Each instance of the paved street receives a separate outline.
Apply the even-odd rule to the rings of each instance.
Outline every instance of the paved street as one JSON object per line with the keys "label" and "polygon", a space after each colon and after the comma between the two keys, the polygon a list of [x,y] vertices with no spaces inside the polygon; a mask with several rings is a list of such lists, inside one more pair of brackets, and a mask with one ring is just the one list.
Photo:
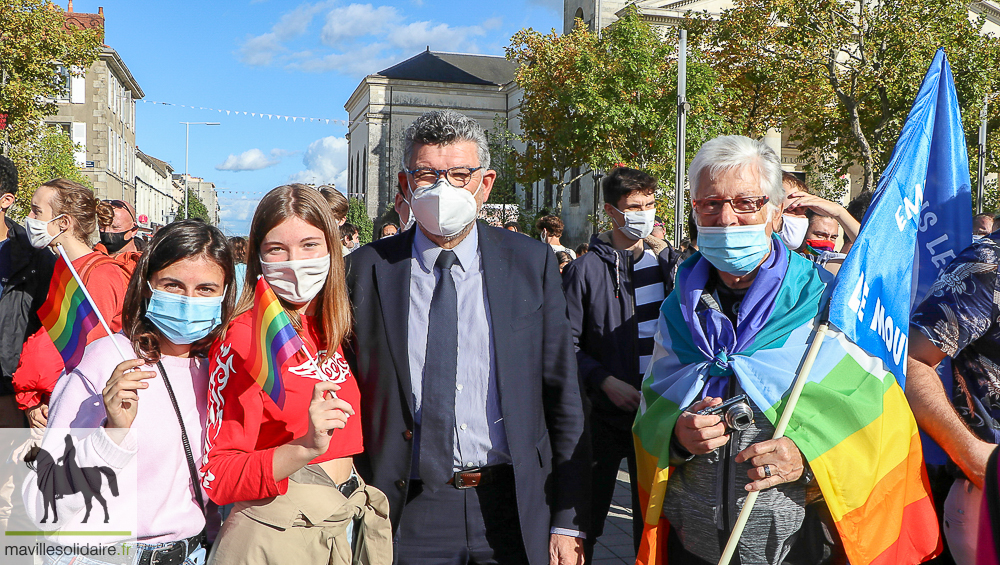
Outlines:
{"label": "paved street", "polygon": [[603,535],[598,539],[593,560],[595,565],[602,565],[635,564],[635,554],[632,537],[630,489],[627,468],[624,461],[619,471],[618,480],[610,512],[606,522]]}

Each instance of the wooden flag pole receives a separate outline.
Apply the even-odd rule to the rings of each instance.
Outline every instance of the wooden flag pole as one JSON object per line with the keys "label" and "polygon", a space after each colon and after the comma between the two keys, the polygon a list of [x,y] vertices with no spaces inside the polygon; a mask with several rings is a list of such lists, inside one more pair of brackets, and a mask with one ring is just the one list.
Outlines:
{"label": "wooden flag pole", "polygon": [[[72,275],[82,290],[86,298],[97,316],[99,321],[109,336],[114,335],[104,318],[100,310],[90,295],[88,290],[67,255],[62,245],[57,243],[56,247],[59,253],[67,265]],[[124,353],[116,340],[112,339],[112,342],[124,362],[130,360]],[[84,340],[87,336],[82,336]]]}
{"label": "wooden flag pole", "polygon": [[[792,414],[808,378],[830,323],[824,320],[816,330],[814,337],[792,389],[785,407],[775,428],[773,439],[777,439],[783,437]],[[737,548],[738,543],[760,491],[753,491],[748,494],[728,542],[717,565],[728,565]]]}

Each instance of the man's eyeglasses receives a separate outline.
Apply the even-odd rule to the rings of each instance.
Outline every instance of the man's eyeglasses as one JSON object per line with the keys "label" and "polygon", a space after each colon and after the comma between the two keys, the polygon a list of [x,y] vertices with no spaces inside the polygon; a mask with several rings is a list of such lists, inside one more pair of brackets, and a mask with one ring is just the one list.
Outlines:
{"label": "man's eyeglasses", "polygon": [[729,203],[735,212],[740,214],[757,213],[770,199],[766,196],[753,196],[751,197],[738,197],[730,199],[712,198],[697,199],[692,202],[695,209],[698,213],[706,215],[715,215],[721,213],[725,204]]}
{"label": "man's eyeglasses", "polygon": [[467,186],[472,179],[475,172],[485,168],[481,166],[479,167],[454,167],[447,169],[419,168],[405,171],[413,177],[416,184],[419,187],[431,185],[437,182],[444,173],[448,182],[454,186],[459,188]]}

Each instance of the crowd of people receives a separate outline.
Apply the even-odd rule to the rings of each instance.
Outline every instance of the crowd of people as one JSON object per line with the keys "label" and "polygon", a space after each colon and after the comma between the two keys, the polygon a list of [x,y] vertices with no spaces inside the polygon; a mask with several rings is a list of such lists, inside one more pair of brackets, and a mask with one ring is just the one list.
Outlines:
{"label": "crowd of people", "polygon": [[[1000,404],[1000,293],[996,293],[1000,244],[989,215],[975,216],[975,242],[947,267],[912,319],[907,390],[887,386],[874,401],[824,383],[868,383],[879,366],[841,335],[832,338],[856,364],[828,364],[797,414],[801,426],[774,440],[777,417],[836,273],[858,235],[872,194],[863,192],[846,207],[816,195],[762,142],[734,135],[708,141],[691,162],[689,236],[675,249],[656,215],[657,180],[645,171],[622,166],[610,171],[599,186],[610,228],[571,250],[562,243],[565,226],[557,215],[537,219],[538,242],[516,222],[497,227],[477,220],[496,180],[485,134],[477,121],[451,110],[426,112],[406,129],[394,206],[400,222],[378,225],[373,243],[362,246],[345,198],[337,189],[293,184],[273,188],[258,204],[247,237],[230,238],[199,220],[178,220],[141,242],[134,208],[124,201],[98,201],[90,189],[59,178],[35,188],[23,226],[8,217],[17,192],[17,170],[0,156],[0,426],[75,430],[34,436],[44,452],[64,454],[66,467],[105,466],[137,483],[107,499],[106,513],[135,513],[134,553],[121,561],[47,556],[47,563],[265,564],[591,563],[625,462],[628,471],[634,550],[640,563],[716,564],[749,492],[760,494],[732,562],[747,565],[925,562],[947,549],[956,564],[974,563],[987,463],[994,451]],[[943,447],[953,462],[928,485],[918,447],[918,465],[885,488],[905,491],[910,511],[878,524],[876,513],[845,516],[841,492],[860,466],[878,468],[890,448],[873,433],[850,436],[873,459],[837,465],[813,445],[826,430],[868,430],[861,399],[906,433],[919,427]],[[58,261],[68,261],[108,326],[85,327],[88,345],[79,362],[68,367],[39,316]],[[302,344],[261,379],[259,318],[264,287],[271,290]],[[15,486],[8,479],[0,488],[1,519],[19,497],[32,520],[48,510],[38,481]],[[949,492],[939,516],[911,525],[931,487]],[[92,512],[79,496],[57,500],[62,521]],[[946,356],[952,358],[954,393],[950,397],[935,369]]]}

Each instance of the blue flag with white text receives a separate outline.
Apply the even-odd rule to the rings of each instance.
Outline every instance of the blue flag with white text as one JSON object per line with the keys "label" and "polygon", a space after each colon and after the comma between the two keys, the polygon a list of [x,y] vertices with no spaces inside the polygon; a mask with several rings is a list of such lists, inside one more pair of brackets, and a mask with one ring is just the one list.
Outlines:
{"label": "blue flag with white text", "polygon": [[971,243],[971,194],[967,149],[952,73],[943,50],[939,48],[926,75],[894,149],[891,160],[880,178],[871,204],[862,223],[862,230],[839,271],[830,306],[830,321],[867,352],[882,359],[904,388],[910,311],[922,300],[938,275],[956,255]]}

